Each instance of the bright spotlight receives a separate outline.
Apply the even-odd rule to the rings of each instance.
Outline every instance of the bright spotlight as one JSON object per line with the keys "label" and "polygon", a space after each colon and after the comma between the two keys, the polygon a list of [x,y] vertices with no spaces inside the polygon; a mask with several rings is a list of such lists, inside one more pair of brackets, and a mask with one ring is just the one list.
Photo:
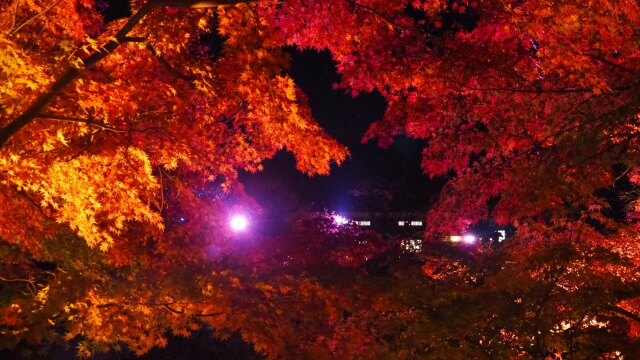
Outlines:
{"label": "bright spotlight", "polygon": [[471,234],[467,234],[463,236],[463,242],[467,244],[472,244],[476,242],[476,236],[475,236]]}
{"label": "bright spotlight", "polygon": [[337,214],[332,216],[334,223],[339,226],[346,224],[350,221],[349,220],[343,216]]}
{"label": "bright spotlight", "polygon": [[241,214],[237,214],[237,215],[232,216],[229,222],[229,224],[231,228],[234,232],[241,232],[246,230],[248,226],[249,223],[247,217]]}

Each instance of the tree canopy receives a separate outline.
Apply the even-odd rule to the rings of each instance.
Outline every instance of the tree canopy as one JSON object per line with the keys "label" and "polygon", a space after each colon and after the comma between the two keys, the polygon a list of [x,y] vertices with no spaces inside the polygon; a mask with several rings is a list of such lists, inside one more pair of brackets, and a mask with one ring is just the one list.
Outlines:
{"label": "tree canopy", "polygon": [[[640,74],[640,6],[636,1],[488,0],[335,1],[283,0],[247,1],[133,0],[131,18],[104,22],[99,3],[89,0],[10,0],[0,3],[0,297],[2,346],[79,340],[78,353],[85,356],[124,343],[139,354],[166,343],[166,332],[185,335],[205,325],[214,328],[220,337],[236,332],[270,357],[431,357],[633,358],[638,355],[640,251],[638,229]],[[449,179],[428,217],[425,250],[410,256],[370,234],[350,227],[335,229],[328,219],[302,220],[290,233],[241,241],[222,229],[230,207],[219,194],[234,194],[245,207],[252,201],[243,196],[238,170],[261,171],[263,162],[281,149],[294,153],[299,171],[322,176],[348,158],[348,150],[326,134],[313,118],[306,97],[287,73],[289,47],[330,51],[342,80],[335,87],[353,94],[378,91],[387,103],[386,113],[363,137],[386,146],[399,134],[425,140],[422,167],[429,176]],[[434,240],[482,221],[493,221],[516,230],[508,242],[460,249]]]}

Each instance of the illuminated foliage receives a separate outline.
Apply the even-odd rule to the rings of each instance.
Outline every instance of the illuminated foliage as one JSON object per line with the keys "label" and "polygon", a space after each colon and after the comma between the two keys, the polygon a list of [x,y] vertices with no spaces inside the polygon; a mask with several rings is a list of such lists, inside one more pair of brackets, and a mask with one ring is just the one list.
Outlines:
{"label": "illuminated foliage", "polygon": [[[82,357],[122,342],[139,354],[166,343],[166,331],[186,335],[208,321],[222,334],[238,331],[259,350],[275,354],[283,351],[282,334],[270,335],[283,327],[271,323],[283,313],[263,300],[272,293],[292,298],[302,297],[306,306],[334,308],[332,291],[308,278],[281,275],[282,279],[258,279],[247,265],[234,270],[209,257],[213,253],[225,258],[234,254],[225,227],[227,214],[219,199],[196,195],[204,187],[229,193],[241,192],[237,179],[237,170],[261,171],[261,162],[284,148],[296,156],[298,169],[308,174],[328,174],[331,162],[340,164],[349,152],[326,135],[312,118],[305,98],[285,72],[289,57],[251,6],[241,1],[219,1],[198,5],[206,9],[189,9],[193,2],[132,2],[133,17],[104,23],[94,1],[2,1],[0,20],[0,196],[0,238],[2,242],[2,347],[22,343],[42,344],[82,337],[78,350]],[[217,56],[199,39],[211,31],[223,37],[222,52]],[[247,320],[260,317],[264,326],[248,325]],[[255,314],[270,313],[271,318]]]}
{"label": "illuminated foliage", "polygon": [[[218,32],[225,37],[222,60],[208,59],[190,50],[196,36],[208,28],[214,10],[188,10],[165,8],[162,3],[132,4],[137,16],[107,24],[100,33],[89,33],[102,26],[92,3],[63,1],[50,8],[23,2],[7,3],[3,11],[2,64],[3,87],[0,125],[2,188],[22,193],[58,223],[68,225],[92,247],[98,246],[105,252],[126,229],[130,222],[143,222],[162,231],[160,195],[166,185],[160,183],[160,172],[190,172],[207,181],[221,180],[224,186],[233,186],[238,168],[259,172],[261,161],[286,148],[296,154],[299,169],[309,174],[328,174],[331,161],[339,163],[347,156],[346,150],[326,135],[312,119],[305,99],[288,76],[281,74],[288,57],[273,41],[247,5],[218,9]],[[1,235],[9,241],[17,241],[15,235],[8,233]],[[2,213],[7,222],[16,221],[10,213]]]}

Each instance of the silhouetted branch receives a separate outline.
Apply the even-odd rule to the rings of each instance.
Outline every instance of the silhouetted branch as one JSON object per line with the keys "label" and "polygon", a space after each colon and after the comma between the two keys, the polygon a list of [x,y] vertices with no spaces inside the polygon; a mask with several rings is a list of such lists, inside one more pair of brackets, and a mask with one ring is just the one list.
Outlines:
{"label": "silhouetted branch", "polygon": [[616,305],[612,305],[607,307],[607,309],[617,313],[625,316],[639,323],[640,323],[640,316],[625,309]]}
{"label": "silhouetted branch", "polygon": [[374,9],[367,5],[359,3],[355,1],[351,0],[344,0],[348,3],[353,5],[353,6],[361,8],[371,13],[380,18],[395,28],[398,28],[404,30],[408,30],[407,28],[392,21],[389,17],[382,13]]}

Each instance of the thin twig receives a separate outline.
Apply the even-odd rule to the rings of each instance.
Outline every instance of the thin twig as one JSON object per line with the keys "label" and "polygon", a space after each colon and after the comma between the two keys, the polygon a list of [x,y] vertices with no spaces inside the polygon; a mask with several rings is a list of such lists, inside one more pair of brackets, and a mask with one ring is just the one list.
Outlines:
{"label": "thin twig", "polygon": [[14,278],[15,279],[7,278],[0,276],[0,281],[5,282],[19,282],[32,283],[33,281],[28,279]]}
{"label": "thin twig", "polygon": [[562,89],[545,89],[541,88],[537,89],[529,89],[507,88],[481,88],[473,87],[462,85],[465,89],[475,91],[483,91],[502,92],[525,93],[590,93],[593,91],[590,89],[581,88],[575,89],[568,88]]}
{"label": "thin twig", "polygon": [[128,130],[120,129],[96,122],[88,118],[88,119],[63,116],[51,114],[38,114],[35,118],[40,118],[58,121],[70,122],[75,123],[79,123],[98,128],[105,130],[116,132],[125,132]]}
{"label": "thin twig", "polygon": [[152,44],[148,42],[146,38],[142,37],[125,37],[122,42],[140,43],[144,43],[146,48],[160,63],[164,67],[173,75],[178,78],[184,80],[193,80],[193,78],[189,76],[182,73],[176,69],[163,57],[159,54]]}
{"label": "thin twig", "polygon": [[384,14],[374,9],[367,5],[362,4],[352,0],[345,0],[346,2],[351,4],[356,7],[359,7],[377,16],[395,28],[398,28],[404,30],[411,30],[404,26],[400,25],[397,24],[390,19]]}
{"label": "thin twig", "polygon": [[612,186],[615,186],[616,182],[626,175],[631,169],[632,168],[627,168],[625,171],[613,180]]}
{"label": "thin twig", "polygon": [[35,118],[40,118],[52,120],[70,122],[75,123],[79,123],[109,131],[120,133],[128,133],[132,132],[137,133],[144,133],[148,131],[153,130],[160,131],[165,129],[158,127],[151,126],[144,128],[140,129],[128,128],[124,129],[111,126],[95,121],[90,118],[79,118],[63,116],[52,114],[38,114]]}
{"label": "thin twig", "polygon": [[13,35],[17,33],[20,29],[46,13],[59,4],[62,0],[57,0],[57,1],[41,12],[35,15],[31,18],[20,25],[14,30],[9,33],[9,35]]}
{"label": "thin twig", "polygon": [[161,169],[159,169],[160,186],[161,197],[160,212],[163,210],[165,202],[164,195],[164,184],[163,173]]}
{"label": "thin twig", "polygon": [[41,207],[35,200],[30,197],[23,191],[17,191],[18,194],[24,198],[31,204],[47,219],[51,221],[55,221],[55,219],[44,212],[44,211]]}
{"label": "thin twig", "polygon": [[12,19],[12,24],[7,33],[10,34],[15,26],[16,22],[18,6],[20,2],[20,0],[16,0],[15,2],[14,11]]}
{"label": "thin twig", "polygon": [[608,60],[600,56],[588,53],[584,53],[572,51],[571,52],[577,55],[580,55],[592,58],[612,67],[616,68],[620,70],[631,74],[635,74],[636,72],[628,68]]}

